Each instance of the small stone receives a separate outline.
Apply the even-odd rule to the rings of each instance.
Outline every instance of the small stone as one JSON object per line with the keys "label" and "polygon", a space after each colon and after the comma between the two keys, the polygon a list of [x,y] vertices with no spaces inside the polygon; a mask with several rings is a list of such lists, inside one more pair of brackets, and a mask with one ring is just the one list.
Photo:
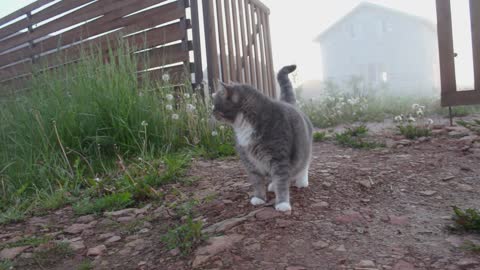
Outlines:
{"label": "small stone", "polygon": [[73,242],[69,242],[69,244],[70,248],[74,251],[77,251],[85,249],[87,247],[84,245],[84,241],[77,241]]}
{"label": "small stone", "polygon": [[358,184],[363,187],[369,189],[372,187],[372,183],[371,185],[370,181],[366,180],[361,180],[356,182],[358,183]]}
{"label": "small stone", "polygon": [[438,191],[429,190],[425,190],[427,191],[422,191],[419,193],[425,196],[432,196],[436,194],[437,192]]}
{"label": "small stone", "polygon": [[415,270],[415,267],[411,263],[401,260],[395,264],[392,269],[393,270]]}
{"label": "small stone", "polygon": [[441,180],[445,182],[452,180],[456,177],[452,175],[448,175],[448,176],[443,177]]}
{"label": "small stone", "polygon": [[333,185],[331,183],[327,182],[322,182],[322,187],[327,188],[329,188]]}
{"label": "small stone", "polygon": [[141,261],[136,265],[139,266],[144,266],[148,263],[145,261]]}
{"label": "small stone", "polygon": [[286,270],[307,270],[307,268],[300,266],[288,266],[288,267],[284,269]]}
{"label": "small stone", "polygon": [[125,246],[129,248],[133,248],[138,251],[143,250],[146,246],[146,241],[142,239],[137,239],[133,241],[126,244]]}
{"label": "small stone", "polygon": [[455,264],[460,267],[462,269],[470,269],[480,264],[479,263],[479,262],[473,259],[469,258],[464,258],[462,259]]}
{"label": "small stone", "polygon": [[282,213],[279,212],[270,207],[267,207],[263,209],[255,214],[255,218],[259,220],[266,220],[273,219],[277,217],[282,216]]}
{"label": "small stone", "polygon": [[139,209],[132,208],[128,208],[126,209],[119,210],[117,211],[109,212],[105,212],[104,215],[107,216],[117,217],[122,216],[129,215],[135,211]]}
{"label": "small stone", "polygon": [[23,253],[18,257],[25,259],[29,259],[33,258],[33,253],[29,252],[25,252],[27,253]]}
{"label": "small stone", "polygon": [[194,269],[199,267],[206,262],[212,257],[218,254],[223,251],[227,250],[233,247],[236,243],[241,241],[245,237],[242,235],[235,234],[233,235],[228,235],[210,238],[207,243],[209,245],[198,248],[195,253],[195,257],[193,261],[192,266]]}
{"label": "small stone", "polygon": [[210,226],[201,231],[204,233],[218,233],[226,231],[231,229],[239,225],[247,220],[247,217],[240,217],[238,218],[233,218],[221,221]]}
{"label": "small stone", "polygon": [[115,236],[117,235],[113,236],[106,240],[105,243],[108,244],[120,241],[121,239],[121,237],[119,236]]}
{"label": "small stone", "polygon": [[349,211],[344,214],[336,217],[335,217],[334,221],[337,223],[341,223],[345,224],[352,223],[360,223],[364,222],[364,220],[361,214],[357,212],[351,211]]}
{"label": "small stone", "polygon": [[344,245],[343,244],[341,245],[338,247],[337,247],[336,251],[342,252],[346,252],[346,249]]}
{"label": "small stone", "polygon": [[448,134],[449,137],[453,138],[457,138],[457,139],[468,136],[469,135],[468,132],[464,131],[450,131]]}
{"label": "small stone", "polygon": [[64,229],[64,232],[71,234],[80,234],[82,232],[86,229],[90,228],[89,224],[74,224]]}
{"label": "small stone", "polygon": [[401,216],[389,215],[389,223],[393,225],[404,225],[408,224],[409,220],[407,216]]}
{"label": "small stone", "polygon": [[318,202],[311,205],[312,208],[327,208],[329,207],[329,203],[328,202],[320,201],[322,202]]}
{"label": "small stone", "polygon": [[175,256],[179,255],[180,253],[180,249],[178,248],[174,248],[176,249],[173,249],[169,251],[170,255]]}
{"label": "small stone", "polygon": [[6,248],[4,249],[0,252],[0,260],[11,260],[15,258],[19,255],[24,251],[30,247],[28,246],[23,246],[21,247]]}
{"label": "small stone", "polygon": [[143,234],[147,233],[151,230],[147,228],[142,228],[141,231],[140,229],[138,233]]}
{"label": "small stone", "polygon": [[84,216],[80,216],[82,217],[77,218],[77,223],[87,223],[91,222],[95,220],[94,215],[86,215]]}
{"label": "small stone", "polygon": [[119,217],[117,220],[118,222],[123,223],[127,223],[133,221],[135,218],[135,216],[121,216],[123,217]]}
{"label": "small stone", "polygon": [[373,261],[369,260],[363,260],[361,261],[357,264],[357,268],[358,267],[365,269],[370,269],[375,268],[375,263]]}
{"label": "small stone", "polygon": [[473,190],[473,187],[469,185],[465,184],[458,184],[457,186],[460,191],[468,192]]}
{"label": "small stone", "polygon": [[106,246],[104,245],[100,245],[92,248],[89,248],[87,252],[87,256],[90,256],[95,257],[100,255],[107,250]]}
{"label": "small stone", "polygon": [[314,242],[313,241],[312,246],[316,249],[323,249],[329,246],[329,244],[328,243],[321,240],[318,241]]}
{"label": "small stone", "polygon": [[116,235],[113,233],[103,233],[105,234],[100,234],[98,238],[100,240],[104,240],[112,237]]}

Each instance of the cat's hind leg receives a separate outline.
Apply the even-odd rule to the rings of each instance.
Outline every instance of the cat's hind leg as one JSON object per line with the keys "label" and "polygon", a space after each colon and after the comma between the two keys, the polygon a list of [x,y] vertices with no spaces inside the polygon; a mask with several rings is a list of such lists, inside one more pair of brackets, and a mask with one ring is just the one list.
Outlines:
{"label": "cat's hind leg", "polygon": [[304,188],[308,187],[309,183],[308,175],[309,165],[308,163],[307,165],[295,178],[295,186],[298,188]]}
{"label": "cat's hind leg", "polygon": [[251,198],[250,203],[253,205],[261,205],[266,203],[266,188],[265,177],[261,174],[255,171],[249,171],[248,174],[249,176],[249,180],[252,184],[254,191],[253,197]]}
{"label": "cat's hind leg", "polygon": [[278,164],[273,166],[272,171],[272,180],[273,186],[275,190],[276,199],[275,210],[284,212],[292,210],[291,209],[289,194],[290,188],[289,174],[289,170],[288,165],[284,164]]}

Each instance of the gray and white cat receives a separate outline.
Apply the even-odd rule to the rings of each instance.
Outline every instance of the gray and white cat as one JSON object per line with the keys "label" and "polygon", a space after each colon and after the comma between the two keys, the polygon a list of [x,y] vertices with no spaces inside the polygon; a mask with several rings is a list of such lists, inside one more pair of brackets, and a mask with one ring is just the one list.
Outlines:
{"label": "gray and white cat", "polygon": [[313,128],[309,119],[295,106],[296,100],[288,74],[296,70],[296,65],[283,67],[279,72],[277,78],[281,88],[281,96],[280,101],[271,99],[249,85],[233,83],[229,84],[221,83],[224,87],[215,94],[213,101],[214,105],[213,114],[216,119],[232,126],[236,136],[236,149],[248,172],[249,179],[254,187],[254,193],[250,204],[257,205],[266,203],[267,180],[271,181],[268,187],[268,191],[274,191],[276,195],[275,209],[279,211],[290,211],[291,207],[289,195],[290,183],[294,184],[299,188],[308,187],[308,170],[311,159],[312,137]]}

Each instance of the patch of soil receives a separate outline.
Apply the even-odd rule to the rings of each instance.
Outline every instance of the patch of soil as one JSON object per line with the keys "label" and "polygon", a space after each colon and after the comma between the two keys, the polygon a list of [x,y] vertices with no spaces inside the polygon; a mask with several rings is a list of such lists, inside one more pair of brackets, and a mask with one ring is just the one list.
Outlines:
{"label": "patch of soil", "polygon": [[195,162],[188,174],[199,179],[190,186],[175,185],[178,195],[167,196],[167,202],[194,198],[206,202],[196,208],[197,220],[204,220],[204,229],[211,237],[189,256],[181,256],[177,250],[166,250],[161,238],[172,224],[180,222],[172,210],[159,205],[99,216],[76,218],[68,208],[18,224],[0,227],[0,244],[25,235],[49,235],[60,241],[68,241],[78,248],[74,255],[48,267],[40,266],[26,254],[33,253],[33,248],[26,249],[16,257],[17,269],[73,269],[87,258],[91,259],[96,269],[280,269],[294,270],[307,269],[392,269],[396,270],[423,269],[480,269],[480,255],[462,248],[465,240],[480,244],[480,235],[455,234],[446,228],[451,224],[452,206],[480,209],[480,152],[478,143],[442,135],[429,140],[415,141],[400,147],[360,150],[342,148],[330,142],[314,143],[313,160],[309,174],[310,186],[305,189],[292,188],[291,197],[293,212],[285,214],[274,211],[272,206],[273,194],[269,195],[270,203],[263,207],[253,207],[248,201],[252,191],[241,163],[236,159],[210,161],[200,160]]}

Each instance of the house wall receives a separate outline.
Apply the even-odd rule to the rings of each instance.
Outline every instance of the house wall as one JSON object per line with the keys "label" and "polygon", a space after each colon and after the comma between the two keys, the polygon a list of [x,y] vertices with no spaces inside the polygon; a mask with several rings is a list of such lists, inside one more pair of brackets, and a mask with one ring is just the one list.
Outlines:
{"label": "house wall", "polygon": [[321,44],[324,75],[324,79],[330,78],[338,82],[344,81],[353,76],[362,76],[367,83],[376,84],[380,83],[385,75],[387,81],[388,89],[397,93],[407,93],[430,92],[434,88],[438,88],[439,82],[437,38],[435,32],[428,25],[407,16],[397,15],[392,15],[392,13],[374,9],[364,9],[355,13],[334,28],[322,39]]}

